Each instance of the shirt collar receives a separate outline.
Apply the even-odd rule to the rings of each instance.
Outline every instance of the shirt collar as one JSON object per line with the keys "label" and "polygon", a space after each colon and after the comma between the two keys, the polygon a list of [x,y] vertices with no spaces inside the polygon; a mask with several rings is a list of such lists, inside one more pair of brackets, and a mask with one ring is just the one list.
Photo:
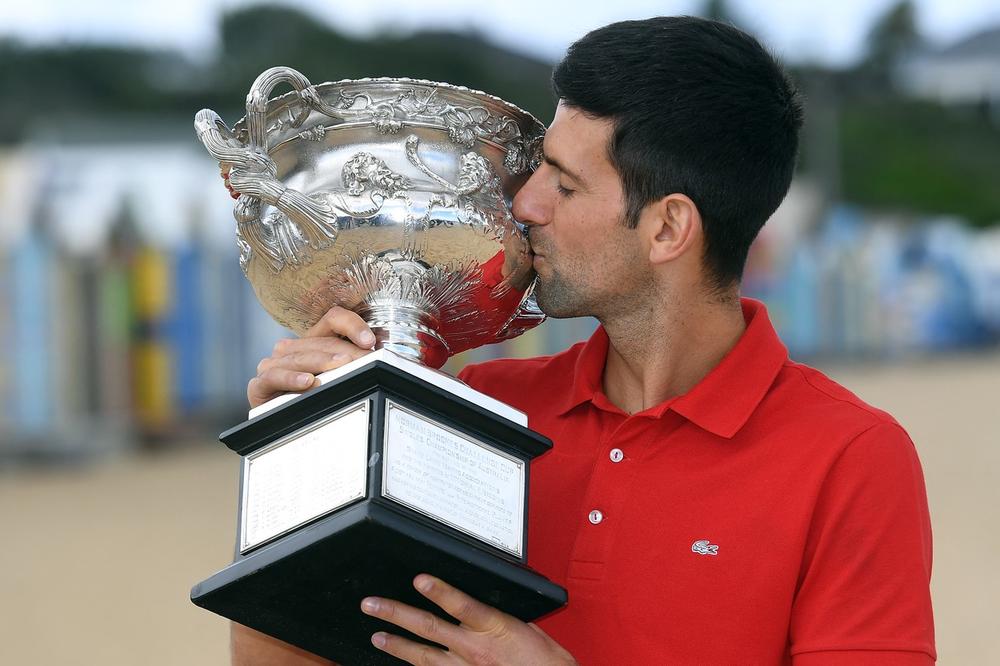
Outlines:
{"label": "shirt collar", "polygon": [[[787,351],[771,324],[764,304],[756,300],[742,297],[741,302],[746,328],[736,345],[697,385],[684,395],[669,399],[639,414],[659,418],[669,409],[709,432],[728,439],[741,429],[766,394],[787,358]],[[587,401],[602,409],[618,411],[603,392],[602,380],[609,344],[609,340],[604,328],[600,326],[582,348],[576,360],[573,386],[558,408],[561,415]]]}

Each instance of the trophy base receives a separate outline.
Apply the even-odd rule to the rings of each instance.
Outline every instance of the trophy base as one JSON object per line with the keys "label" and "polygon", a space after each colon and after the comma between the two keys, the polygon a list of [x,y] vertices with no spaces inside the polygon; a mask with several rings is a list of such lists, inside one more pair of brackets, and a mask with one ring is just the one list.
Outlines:
{"label": "trophy base", "polygon": [[393,664],[401,662],[371,646],[370,635],[380,630],[416,638],[401,629],[361,613],[360,602],[366,595],[395,599],[453,621],[411,586],[418,573],[433,574],[478,600],[528,622],[565,605],[567,591],[526,566],[528,462],[552,446],[548,439],[526,428],[527,417],[455,380],[382,350],[334,371],[323,385],[305,394],[277,399],[252,411],[250,420],[220,435],[224,444],[244,457],[235,562],[192,588],[192,602],[236,622],[342,664]]}
{"label": "trophy base", "polygon": [[398,664],[402,662],[371,646],[370,635],[380,630],[420,640],[402,629],[361,613],[360,602],[366,595],[390,598],[442,615],[442,611],[417,592],[411,583],[416,572],[435,575],[483,602],[499,608],[525,621],[533,620],[566,604],[565,590],[523,566],[498,558],[419,523],[376,500],[366,500],[301,530],[233,564],[192,588],[191,599],[195,604],[247,626],[347,666],[354,664]]}

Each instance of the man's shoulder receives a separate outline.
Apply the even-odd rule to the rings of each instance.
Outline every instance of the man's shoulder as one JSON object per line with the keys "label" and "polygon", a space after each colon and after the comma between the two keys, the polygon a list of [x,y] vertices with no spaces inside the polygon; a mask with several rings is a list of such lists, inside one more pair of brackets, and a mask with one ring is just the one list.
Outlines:
{"label": "man's shoulder", "polygon": [[802,363],[788,360],[781,369],[763,406],[779,409],[793,419],[810,424],[812,429],[826,433],[828,439],[848,441],[873,428],[904,431],[894,417],[886,411],[870,404],[847,388],[817,369]]}
{"label": "man's shoulder", "polygon": [[556,354],[519,359],[509,358],[496,359],[468,365],[457,376],[473,388],[499,400],[516,406],[530,396],[536,396],[541,392],[568,391],[573,384],[577,359],[586,342],[580,342]]}

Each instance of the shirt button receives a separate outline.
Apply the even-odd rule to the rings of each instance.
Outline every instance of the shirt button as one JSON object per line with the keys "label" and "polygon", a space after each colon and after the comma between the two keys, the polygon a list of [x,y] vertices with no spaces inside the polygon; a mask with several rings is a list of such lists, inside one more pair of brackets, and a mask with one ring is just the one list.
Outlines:
{"label": "shirt button", "polygon": [[623,451],[619,448],[613,448],[610,452],[609,456],[611,461],[614,463],[617,463],[622,461],[624,457]]}
{"label": "shirt button", "polygon": [[595,525],[600,523],[603,519],[603,515],[600,510],[594,509],[589,514],[588,518],[591,523]]}

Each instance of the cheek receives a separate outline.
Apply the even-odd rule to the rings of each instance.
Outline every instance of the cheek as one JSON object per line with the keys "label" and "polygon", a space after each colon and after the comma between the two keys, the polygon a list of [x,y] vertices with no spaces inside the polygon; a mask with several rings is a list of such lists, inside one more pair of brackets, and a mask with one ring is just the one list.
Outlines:
{"label": "cheek", "polygon": [[586,206],[580,206],[571,201],[563,201],[555,207],[553,219],[554,223],[551,227],[551,236],[560,253],[567,256],[580,254],[589,248],[593,249],[592,242],[599,233],[589,216]]}
{"label": "cheek", "polygon": [[612,239],[618,235],[620,223],[620,211],[603,200],[590,197],[575,196],[561,202],[556,208],[555,216],[561,223],[560,235],[567,240],[574,240],[578,243],[598,248],[597,238]]}

